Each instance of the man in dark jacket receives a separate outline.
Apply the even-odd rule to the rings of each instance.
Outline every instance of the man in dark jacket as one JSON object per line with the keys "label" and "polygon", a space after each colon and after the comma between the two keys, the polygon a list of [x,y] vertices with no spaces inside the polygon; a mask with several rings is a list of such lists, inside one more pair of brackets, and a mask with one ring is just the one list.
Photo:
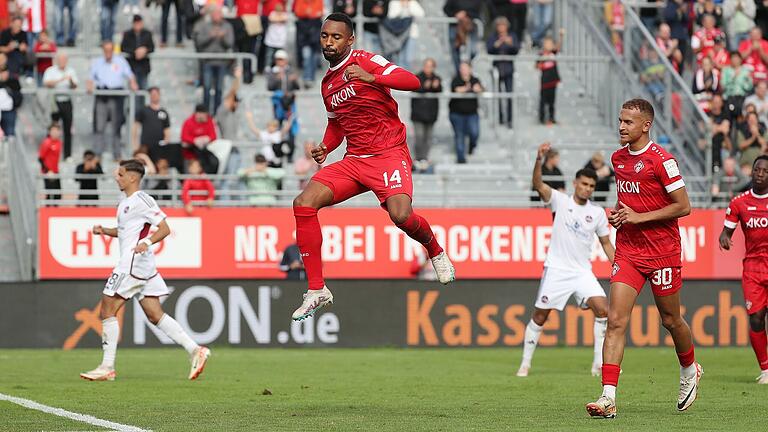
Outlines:
{"label": "man in dark jacket", "polygon": [[686,48],[689,44],[690,37],[688,28],[689,20],[689,2],[682,0],[671,0],[666,3],[663,17],[665,22],[671,27],[671,38],[678,40],[678,46],[685,57],[686,53]]}
{"label": "man in dark jacket", "polygon": [[[381,43],[379,33],[379,22],[364,23],[364,43],[367,50],[374,53],[381,53]],[[387,17],[388,11],[389,0],[363,0],[363,16],[370,18],[376,18],[380,21],[382,19]]]}
{"label": "man in dark jacket", "polygon": [[[431,97],[414,97],[411,101],[411,117],[414,127],[414,153],[416,162],[427,161],[433,137],[433,127],[438,117],[439,107],[439,99]],[[421,84],[418,93],[436,93],[438,94],[442,92],[442,82],[440,77],[435,74],[436,64],[435,59],[429,58],[424,61],[423,70],[417,74]]]}
{"label": "man in dark jacket", "polygon": [[121,51],[126,54],[129,63],[134,74],[139,88],[146,89],[148,84],[148,76],[151,70],[150,63],[149,54],[154,51],[154,45],[152,33],[144,28],[143,18],[139,15],[134,15],[133,20],[132,29],[124,32],[121,45]]}
{"label": "man in dark jacket", "polygon": [[[510,24],[507,18],[500,16],[494,20],[495,31],[487,41],[487,53],[493,55],[518,55],[520,44],[519,40],[514,33],[510,33]],[[503,92],[512,93],[514,89],[513,77],[514,75],[514,62],[509,60],[493,61],[493,65],[499,73],[499,87],[496,91]],[[512,125],[512,98],[506,99],[506,112],[504,112],[503,107],[505,105],[503,100],[499,100],[499,113],[500,117],[499,122],[503,124],[506,123],[510,128]]]}

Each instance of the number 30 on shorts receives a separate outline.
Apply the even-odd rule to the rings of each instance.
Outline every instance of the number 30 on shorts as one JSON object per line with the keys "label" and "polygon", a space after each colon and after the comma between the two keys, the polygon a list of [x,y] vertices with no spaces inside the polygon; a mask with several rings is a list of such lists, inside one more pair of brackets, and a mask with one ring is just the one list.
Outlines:
{"label": "number 30 on shorts", "polygon": [[664,268],[654,271],[651,279],[651,283],[658,286],[669,286],[672,284],[673,274],[673,268]]}
{"label": "number 30 on shorts", "polygon": [[388,172],[383,172],[384,186],[388,188],[390,184],[393,184],[393,187],[400,187],[394,185],[401,185],[402,183],[400,171],[399,169],[395,169],[390,176]]}

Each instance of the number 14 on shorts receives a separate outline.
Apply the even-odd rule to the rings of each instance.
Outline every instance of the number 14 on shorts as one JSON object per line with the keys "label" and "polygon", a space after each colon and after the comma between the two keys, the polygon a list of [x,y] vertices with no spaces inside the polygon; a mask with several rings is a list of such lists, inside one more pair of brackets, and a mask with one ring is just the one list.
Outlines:
{"label": "number 14 on shorts", "polygon": [[384,181],[384,186],[393,189],[402,187],[402,181],[400,171],[401,170],[397,169],[390,174],[386,171],[382,174]]}

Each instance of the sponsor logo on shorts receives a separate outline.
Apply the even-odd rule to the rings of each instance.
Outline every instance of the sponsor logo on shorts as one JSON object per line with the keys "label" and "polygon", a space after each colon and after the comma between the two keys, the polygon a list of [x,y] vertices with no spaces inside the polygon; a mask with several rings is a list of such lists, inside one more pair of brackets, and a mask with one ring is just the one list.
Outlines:
{"label": "sponsor logo on shorts", "polygon": [[638,173],[644,168],[644,164],[643,161],[640,161],[635,164],[634,169],[635,172]]}
{"label": "sponsor logo on shorts", "polygon": [[541,302],[545,304],[547,304],[549,300],[548,298],[549,297],[545,295],[541,297]]}
{"label": "sponsor logo on shorts", "polygon": [[745,304],[747,310],[751,309],[752,305],[752,302],[748,300],[747,300]]}
{"label": "sponsor logo on shorts", "polygon": [[619,164],[617,167],[617,169],[623,169],[624,167],[624,165],[623,164]]}
{"label": "sponsor logo on shorts", "polygon": [[612,267],[611,277],[615,276],[620,270],[620,267],[618,263],[614,263]]}

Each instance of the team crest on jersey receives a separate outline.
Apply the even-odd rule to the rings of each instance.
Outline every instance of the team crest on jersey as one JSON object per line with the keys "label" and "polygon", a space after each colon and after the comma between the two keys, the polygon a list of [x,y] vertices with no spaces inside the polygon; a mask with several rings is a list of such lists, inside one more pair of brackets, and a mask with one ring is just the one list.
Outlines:
{"label": "team crest on jersey", "polygon": [[620,266],[616,263],[614,263],[612,267],[611,277],[615,276],[619,271],[620,270]]}
{"label": "team crest on jersey", "polygon": [[127,214],[129,212],[129,208],[131,207],[127,206],[124,209],[124,213]]}
{"label": "team crest on jersey", "polygon": [[593,219],[591,215],[587,215],[585,218],[585,219],[587,223],[591,223],[593,220]]}
{"label": "team crest on jersey", "polygon": [[644,168],[644,164],[643,161],[639,161],[636,165],[635,163],[634,170],[637,174],[638,173]]}
{"label": "team crest on jersey", "polygon": [[547,304],[549,300],[548,298],[549,297],[545,295],[541,297],[541,302],[545,304]]}
{"label": "team crest on jersey", "polygon": [[747,300],[745,305],[747,310],[751,309],[752,306],[752,302],[748,300]]}

